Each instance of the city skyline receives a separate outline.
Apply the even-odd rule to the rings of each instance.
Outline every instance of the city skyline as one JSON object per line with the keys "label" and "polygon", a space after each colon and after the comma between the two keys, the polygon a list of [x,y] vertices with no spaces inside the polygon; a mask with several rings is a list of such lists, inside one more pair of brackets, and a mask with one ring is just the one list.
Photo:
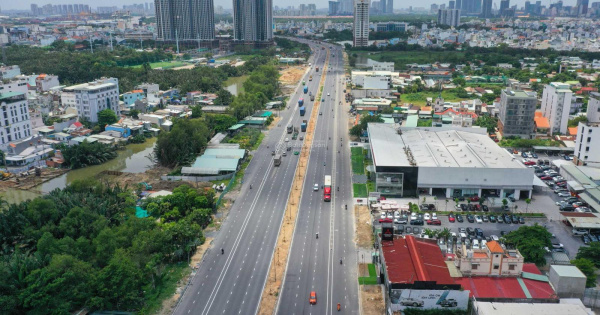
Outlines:
{"label": "city skyline", "polygon": [[[28,0],[24,1],[19,1],[3,3],[1,7],[2,10],[29,10],[31,4],[36,4],[40,7],[46,4],[87,4],[94,10],[99,6],[116,6],[120,8],[124,5],[128,5],[148,2],[152,3],[155,1],[127,0],[105,0],[100,5],[97,1],[87,0],[36,0]],[[432,0],[422,1],[410,0],[408,1],[395,1],[394,5],[394,9],[401,9],[411,7],[418,7],[429,8],[431,4],[444,4],[448,5],[449,1],[440,1]],[[300,4],[296,1],[290,0],[272,0],[273,6],[285,7],[292,6],[296,7]],[[214,6],[221,6],[226,9],[233,9],[233,0],[214,0]],[[307,4],[313,3],[317,5],[317,9],[327,9],[329,4],[328,0],[310,1],[302,1]],[[573,6],[577,5],[577,0],[563,0],[564,5]],[[510,1],[511,5],[524,6],[526,0],[519,0],[517,1]],[[498,7],[500,6],[500,0],[494,0]]]}

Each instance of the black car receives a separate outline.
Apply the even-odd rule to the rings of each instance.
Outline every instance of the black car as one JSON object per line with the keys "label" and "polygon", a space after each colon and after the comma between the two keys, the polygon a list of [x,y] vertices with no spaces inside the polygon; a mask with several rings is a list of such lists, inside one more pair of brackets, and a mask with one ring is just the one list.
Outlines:
{"label": "black car", "polygon": [[436,208],[434,204],[429,204],[428,207],[429,210],[432,211],[436,211]]}
{"label": "black car", "polygon": [[475,211],[475,208],[473,204],[468,204],[467,206],[467,210],[470,211]]}
{"label": "black car", "polygon": [[566,205],[564,206],[560,206],[559,210],[561,211],[570,212],[574,211],[576,209],[572,206],[570,205]]}
{"label": "black car", "polygon": [[484,231],[480,228],[475,228],[475,233],[477,236],[478,237],[482,238],[484,237],[483,232]]}
{"label": "black car", "polygon": [[519,217],[519,223],[521,224],[525,224],[525,221],[523,217]]}
{"label": "black car", "polygon": [[590,239],[588,235],[584,235],[583,234],[582,239],[584,243],[584,244],[588,244],[590,243]]}
{"label": "black car", "polygon": [[468,222],[473,223],[474,223],[475,220],[473,215],[469,214],[468,213],[467,218]]}
{"label": "black car", "polygon": [[465,204],[460,204],[460,207],[462,211],[467,211],[467,205]]}
{"label": "black car", "polygon": [[503,236],[509,233],[510,232],[505,231],[501,231],[500,235],[501,233],[501,236]]}
{"label": "black car", "polygon": [[502,215],[498,215],[497,219],[497,223],[504,223],[504,217]]}
{"label": "black car", "polygon": [[516,215],[512,215],[511,220],[513,224],[518,224],[519,222],[519,220],[517,216]]}
{"label": "black car", "polygon": [[412,220],[410,221],[410,225],[424,225],[424,221],[420,219],[415,219],[417,220]]}
{"label": "black car", "polygon": [[464,222],[464,220],[462,216],[463,215],[457,214],[456,214],[455,218],[457,222],[461,222],[460,223]]}
{"label": "black car", "polygon": [[497,221],[496,217],[494,215],[490,215],[489,218],[489,222],[494,223],[498,222]]}
{"label": "black car", "polygon": [[512,222],[511,217],[509,214],[504,214],[504,222],[508,224],[510,224]]}
{"label": "black car", "polygon": [[475,234],[475,230],[469,227],[466,230],[467,234],[471,236],[474,236]]}
{"label": "black car", "polygon": [[512,196],[509,196],[506,198],[512,202],[515,202],[517,200]]}
{"label": "black car", "polygon": [[488,206],[484,205],[481,206],[482,210],[482,211],[486,212],[490,211],[489,210]]}

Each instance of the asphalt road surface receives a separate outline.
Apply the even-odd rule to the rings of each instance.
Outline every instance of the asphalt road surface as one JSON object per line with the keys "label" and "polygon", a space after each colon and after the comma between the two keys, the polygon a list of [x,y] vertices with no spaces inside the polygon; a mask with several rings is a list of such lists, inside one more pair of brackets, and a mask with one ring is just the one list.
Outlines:
{"label": "asphalt road surface", "polygon": [[[287,145],[300,146],[302,141],[291,139],[291,134],[286,134],[286,127],[291,124],[299,128],[302,120],[310,118],[312,107],[308,94],[303,94],[303,87],[300,83],[295,93],[290,96],[287,109],[281,111],[282,118],[277,127],[271,129],[254,155],[246,171],[240,194],[236,199],[211,248],[205,255],[203,260],[173,314],[253,314],[257,312],[262,292],[273,255],[278,234],[298,161],[298,156],[290,152],[283,158],[280,166],[274,166],[271,151],[277,149],[281,154]],[[309,43],[315,52],[309,61],[323,69],[327,50],[321,50],[317,44]],[[303,78],[312,93],[316,94],[322,73],[315,74],[312,70]],[[298,101],[301,97],[305,99],[306,115],[300,118]],[[308,79],[312,73],[313,81]]]}
{"label": "asphalt road surface", "polygon": [[[341,314],[359,314],[357,268],[357,254],[354,242],[354,233],[350,160],[347,121],[348,106],[345,101],[343,90],[345,89],[342,50],[340,46],[332,46],[329,66],[323,93],[325,101],[321,105],[312,149],[302,190],[302,195],[289,258],[282,291],[279,296],[277,314],[328,314],[337,313],[337,303],[341,305]],[[332,175],[332,202],[324,202],[322,186],[326,175]],[[315,290],[318,302],[314,305],[309,304],[309,293]],[[316,183],[319,187],[318,191],[312,190]]]}

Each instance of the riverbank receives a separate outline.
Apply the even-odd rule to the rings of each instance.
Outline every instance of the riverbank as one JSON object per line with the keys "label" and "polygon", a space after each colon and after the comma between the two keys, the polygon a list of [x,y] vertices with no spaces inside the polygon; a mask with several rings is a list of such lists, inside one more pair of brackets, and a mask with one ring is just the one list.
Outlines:
{"label": "riverbank", "polygon": [[[0,196],[6,201],[10,203],[17,203],[40,196],[49,192],[55,189],[60,189],[64,188],[75,180],[91,178],[97,178],[101,176],[111,176],[100,174],[105,171],[118,171],[130,174],[139,174],[154,169],[153,149],[157,138],[149,138],[144,143],[138,144],[127,144],[124,149],[116,151],[117,157],[102,164],[73,170],[65,169],[46,168],[42,170],[42,176],[36,177],[34,172],[30,175],[24,178],[19,178],[19,184],[16,183],[16,177],[5,181],[0,181]],[[156,170],[148,173],[145,178],[149,179],[154,176],[160,180],[160,176],[169,171],[158,167]],[[143,179],[144,176],[137,176]]]}

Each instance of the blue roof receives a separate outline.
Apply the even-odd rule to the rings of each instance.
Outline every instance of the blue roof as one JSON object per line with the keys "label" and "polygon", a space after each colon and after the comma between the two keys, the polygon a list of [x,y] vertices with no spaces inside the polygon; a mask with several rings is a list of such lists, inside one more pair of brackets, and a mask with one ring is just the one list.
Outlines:
{"label": "blue roof", "polygon": [[245,155],[245,150],[243,149],[222,149],[210,148],[205,150],[204,154],[200,157],[196,159],[196,161],[192,167],[194,167],[198,160],[203,157],[226,158],[233,158],[240,159],[244,157]]}
{"label": "blue roof", "polygon": [[147,211],[138,206],[136,206],[136,217],[141,218],[145,218],[149,216]]}

